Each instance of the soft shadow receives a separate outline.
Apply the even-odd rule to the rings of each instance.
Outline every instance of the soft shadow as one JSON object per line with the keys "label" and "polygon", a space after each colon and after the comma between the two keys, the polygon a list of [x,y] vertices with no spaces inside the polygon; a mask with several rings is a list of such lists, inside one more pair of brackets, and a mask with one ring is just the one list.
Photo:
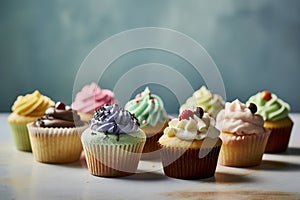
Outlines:
{"label": "soft shadow", "polygon": [[266,170],[273,171],[271,170],[292,171],[296,171],[300,169],[300,165],[295,163],[284,162],[280,161],[267,160],[263,160],[261,164],[261,165],[252,168],[250,169],[259,170]]}
{"label": "soft shadow", "polygon": [[248,176],[244,175],[235,174],[220,172],[216,172],[214,177],[207,179],[203,180],[206,182],[212,182],[224,184],[233,183],[239,183],[250,182],[254,182],[256,181],[252,178]]}
{"label": "soft shadow", "polygon": [[158,181],[168,179],[168,177],[163,174],[152,172],[140,172],[142,173],[137,173],[133,175],[124,177],[122,177],[120,178],[126,180],[139,181]]}
{"label": "soft shadow", "polygon": [[62,167],[77,168],[87,168],[87,165],[86,160],[84,155],[82,154],[79,160],[71,163],[59,164],[52,163],[54,164],[49,163],[47,164],[56,165]]}

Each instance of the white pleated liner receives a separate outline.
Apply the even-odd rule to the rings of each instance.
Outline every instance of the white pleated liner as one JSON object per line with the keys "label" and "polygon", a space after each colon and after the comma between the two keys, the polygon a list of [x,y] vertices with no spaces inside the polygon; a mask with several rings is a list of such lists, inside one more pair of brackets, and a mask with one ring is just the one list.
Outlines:
{"label": "white pleated liner", "polygon": [[83,146],[86,157],[87,165],[89,170],[91,174],[98,176],[113,177],[124,176],[132,174],[136,172],[139,161],[141,157],[142,151],[145,143],[144,141],[136,144],[116,144],[118,145],[110,144],[90,144],[83,141]]}
{"label": "white pleated liner", "polygon": [[223,142],[220,153],[218,161],[219,164],[227,166],[240,167],[247,167],[259,165],[261,163],[263,154],[270,134],[269,133],[257,135],[237,136],[230,136],[221,133],[220,137]]}
{"label": "white pleated liner", "polygon": [[82,152],[82,145],[80,139],[81,133],[88,127],[84,126],[83,127],[67,128],[48,128],[36,127],[29,123],[28,127],[30,139],[32,147],[32,151],[34,156],[36,160],[40,162],[51,163],[70,163],[78,160]]}

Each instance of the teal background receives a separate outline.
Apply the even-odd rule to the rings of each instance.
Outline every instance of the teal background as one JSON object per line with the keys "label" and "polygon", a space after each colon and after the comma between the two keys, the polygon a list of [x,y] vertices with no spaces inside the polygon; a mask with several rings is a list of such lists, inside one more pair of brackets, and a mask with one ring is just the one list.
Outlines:
{"label": "teal background", "polygon": [[[247,100],[249,96],[261,90],[267,89],[275,93],[290,104],[293,112],[300,112],[300,93],[299,89],[300,61],[300,0],[228,0],[216,1],[206,0],[172,1],[154,0],[150,1],[142,0],[129,0],[125,1],[109,0],[104,1],[88,0],[72,0],[67,1],[55,0],[48,1],[32,0],[21,1],[11,0],[0,2],[0,111],[9,112],[11,106],[18,95],[30,93],[37,89],[56,101],[61,100],[68,104],[72,103],[72,92],[74,80],[81,63],[91,50],[102,41],[113,35],[126,30],[141,27],[162,27],[177,30],[191,37],[201,44],[208,52],[220,70],[225,85],[227,101],[238,98],[243,101]],[[179,68],[190,81],[196,91],[204,82],[201,75],[197,75],[189,64],[180,58],[168,53],[155,50],[143,50],[132,53],[121,58],[112,64],[117,68],[127,70],[134,66],[145,63],[152,62],[162,63]],[[160,87],[154,84],[151,89],[163,98],[168,112],[177,112],[180,102],[176,101],[174,94],[165,87]],[[112,89],[122,70],[108,71],[106,75],[99,83],[104,88]]]}

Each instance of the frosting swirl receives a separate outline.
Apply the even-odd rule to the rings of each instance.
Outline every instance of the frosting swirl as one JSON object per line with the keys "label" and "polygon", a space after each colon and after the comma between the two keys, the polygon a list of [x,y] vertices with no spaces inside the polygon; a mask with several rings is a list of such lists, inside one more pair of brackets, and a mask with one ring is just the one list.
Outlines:
{"label": "frosting swirl", "polygon": [[284,118],[288,116],[288,114],[290,111],[290,107],[287,103],[280,99],[274,94],[271,93],[269,98],[264,98],[263,93],[264,92],[260,92],[250,97],[246,104],[248,105],[248,104],[252,103],[256,104],[258,109],[257,113],[261,115],[265,121],[276,121]]}
{"label": "frosting swirl", "polygon": [[126,134],[133,133],[137,132],[139,128],[139,124],[137,120],[132,114],[125,110],[121,108],[116,104],[112,104],[114,105],[106,105],[97,110],[94,114],[93,118],[89,122],[91,130],[99,132],[102,132],[112,134]]}
{"label": "frosting swirl", "polygon": [[195,114],[194,114],[190,117],[187,119],[181,119],[177,118],[173,119],[169,122],[168,127],[164,129],[164,134],[168,135],[169,137],[173,137],[175,136],[183,140],[189,140],[187,141],[197,140],[201,140],[207,137],[214,139],[218,137],[219,137],[220,133],[218,129],[215,128],[215,120],[208,115],[210,114],[204,113],[202,117],[203,118],[201,118]]}
{"label": "frosting swirl", "polygon": [[259,115],[257,114],[253,114],[249,108],[238,100],[237,99],[231,103],[227,102],[225,105],[225,109],[221,110],[217,117],[216,122],[217,120],[216,126],[218,129],[224,132],[236,133],[237,135],[258,134],[262,134],[266,133],[266,131],[263,126],[264,122],[263,118]]}
{"label": "frosting swirl", "polygon": [[18,96],[12,107],[12,111],[17,114],[24,116],[39,117],[43,116],[44,113],[47,108],[54,105],[54,102],[49,98],[43,95],[37,90],[35,90],[32,94],[28,94],[24,96]]}
{"label": "frosting swirl", "polygon": [[224,102],[222,99],[222,97],[209,91],[205,86],[202,86],[199,90],[195,91],[192,96],[187,99],[185,103],[181,106],[179,111],[180,113],[184,110],[189,109],[193,110],[194,109],[197,107],[201,107],[203,108],[205,112],[209,113],[215,119],[218,113],[218,112],[224,108]]}
{"label": "frosting swirl", "polygon": [[37,119],[37,121],[33,124],[38,127],[57,127],[57,128],[61,127],[65,127],[69,128],[70,127],[83,126],[84,124],[85,123],[80,120],[80,117],[75,110],[73,110],[69,107],[64,108],[50,107],[45,111],[45,115],[41,118]]}
{"label": "frosting swirl", "polygon": [[137,118],[139,122],[141,127],[150,126],[155,126],[159,123],[165,123],[168,119],[167,113],[166,113],[162,99],[158,96],[154,94],[151,94],[151,93],[148,87],[146,87],[144,91],[136,96],[135,99],[134,99],[130,101],[125,105],[125,109],[129,111],[131,113]]}
{"label": "frosting swirl", "polygon": [[78,111],[86,113],[91,113],[91,114],[96,110],[102,106],[106,104],[111,104],[118,103],[118,101],[114,99],[114,95],[113,92],[107,89],[102,89],[94,82],[89,85],[84,86],[81,91],[76,94],[75,100],[71,105],[72,109],[78,110]]}

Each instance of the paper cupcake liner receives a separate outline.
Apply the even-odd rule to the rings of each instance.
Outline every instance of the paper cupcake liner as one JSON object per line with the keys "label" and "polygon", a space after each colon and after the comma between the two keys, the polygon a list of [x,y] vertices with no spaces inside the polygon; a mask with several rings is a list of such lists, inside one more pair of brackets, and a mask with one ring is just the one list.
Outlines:
{"label": "paper cupcake liner", "polygon": [[142,159],[148,159],[159,158],[160,156],[159,149],[160,151],[161,147],[158,143],[159,138],[163,135],[163,132],[155,134],[151,135],[149,134],[147,135],[146,133],[147,139],[146,137],[146,142],[143,149]]}
{"label": "paper cupcake liner", "polygon": [[16,148],[21,151],[26,151],[31,152],[31,145],[29,137],[28,130],[26,124],[21,124],[9,123]]}
{"label": "paper cupcake liner", "polygon": [[263,154],[265,149],[268,138],[270,134],[269,133],[258,135],[235,136],[230,136],[221,133],[220,138],[222,139],[223,143],[220,153],[218,163],[222,165],[236,167],[247,167],[259,165],[261,163]]}
{"label": "paper cupcake liner", "polygon": [[145,142],[144,141],[139,143],[133,144],[92,144],[82,141],[83,146],[86,158],[88,168],[91,174],[96,176],[109,177],[118,177],[127,176],[135,173],[140,159]]}
{"label": "paper cupcake liner", "polygon": [[80,139],[80,135],[84,130],[87,126],[72,128],[48,128],[36,127],[31,124],[28,124],[29,133],[30,139],[32,146],[32,151],[35,159],[40,162],[47,163],[69,163],[77,161],[79,159],[82,152],[82,145]]}
{"label": "paper cupcake liner", "polygon": [[277,153],[286,151],[289,141],[292,129],[293,123],[292,125],[288,127],[278,128],[269,128],[271,131],[271,133],[266,146],[265,151],[267,153]]}
{"label": "paper cupcake liner", "polygon": [[201,149],[188,149],[168,147],[162,147],[161,151],[161,156],[163,167],[164,172],[167,176],[180,179],[197,179],[206,178],[214,176],[217,164],[219,154],[221,146],[214,146],[216,147]]}

